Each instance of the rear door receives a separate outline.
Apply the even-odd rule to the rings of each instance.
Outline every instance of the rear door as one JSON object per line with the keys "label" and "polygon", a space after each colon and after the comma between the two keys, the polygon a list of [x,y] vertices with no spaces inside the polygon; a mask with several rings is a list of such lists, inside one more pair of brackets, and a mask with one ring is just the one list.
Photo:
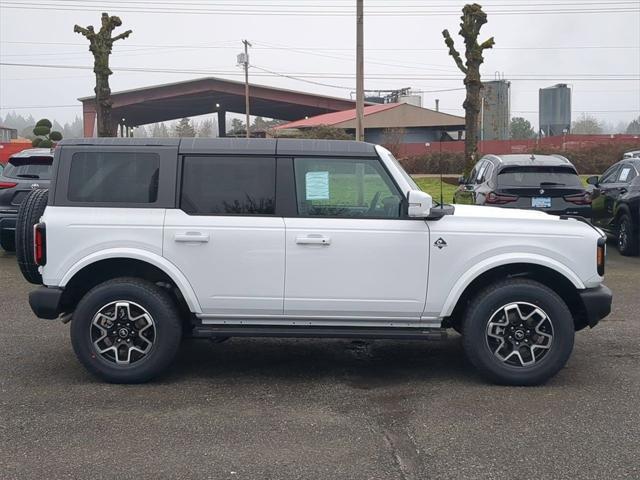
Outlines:
{"label": "rear door", "polygon": [[179,208],[167,210],[164,231],[163,254],[182,271],[191,283],[205,316],[223,319],[282,315],[283,307],[285,244],[284,220],[275,215],[276,185],[276,161],[274,157],[254,156],[232,156],[188,155],[183,158]]}
{"label": "rear door", "polygon": [[285,315],[322,322],[351,323],[356,325],[378,321],[418,320],[423,312],[426,297],[429,254],[429,231],[426,221],[406,218],[403,213],[403,197],[379,159],[335,158],[295,158],[294,163],[298,215],[286,217],[286,252]]}

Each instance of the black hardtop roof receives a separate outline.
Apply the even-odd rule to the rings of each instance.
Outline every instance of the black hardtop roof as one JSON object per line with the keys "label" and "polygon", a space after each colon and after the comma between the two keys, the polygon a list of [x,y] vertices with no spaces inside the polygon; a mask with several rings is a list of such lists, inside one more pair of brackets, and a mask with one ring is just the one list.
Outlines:
{"label": "black hardtop roof", "polygon": [[376,155],[374,145],[369,143],[346,140],[285,139],[225,138],[83,138],[79,139],[63,139],[57,144],[61,146],[134,146],[138,147],[151,146],[177,147],[179,154],[244,154],[248,155],[321,156],[350,156],[363,157]]}

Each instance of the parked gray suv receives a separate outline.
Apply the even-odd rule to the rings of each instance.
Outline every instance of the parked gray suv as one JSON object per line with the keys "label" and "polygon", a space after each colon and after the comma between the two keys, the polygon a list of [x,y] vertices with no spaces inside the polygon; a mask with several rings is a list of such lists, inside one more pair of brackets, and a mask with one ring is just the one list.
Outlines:
{"label": "parked gray suv", "polygon": [[454,194],[454,203],[497,206],[511,208],[540,210],[550,214],[561,215],[579,216],[590,219],[592,215],[591,202],[591,195],[583,185],[575,167],[564,157],[557,155],[512,154],[508,155],[485,155],[474,167],[468,178],[460,177],[460,186]]}
{"label": "parked gray suv", "polygon": [[50,184],[53,155],[50,149],[27,149],[13,155],[9,160],[4,169],[0,170],[0,246],[6,251],[15,251],[15,231],[18,208],[31,190],[39,188],[48,188]]}

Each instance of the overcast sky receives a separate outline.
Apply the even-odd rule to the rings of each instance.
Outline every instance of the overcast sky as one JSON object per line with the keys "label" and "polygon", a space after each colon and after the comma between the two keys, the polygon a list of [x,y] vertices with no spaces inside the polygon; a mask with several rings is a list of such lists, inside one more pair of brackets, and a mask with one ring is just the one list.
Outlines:
{"label": "overcast sky", "polygon": [[[102,10],[121,17],[125,25],[118,32],[131,28],[134,34],[116,44],[110,63],[115,72],[111,79],[112,92],[210,75],[241,80],[241,70],[236,65],[236,56],[241,50],[240,39],[247,38],[255,46],[250,52],[252,82],[306,91],[348,97],[355,86],[355,15],[351,15],[356,0],[209,0],[105,1],[97,0],[0,0],[0,114],[10,111],[67,121],[82,113],[77,98],[93,94],[92,70],[10,66],[5,63],[38,64],[93,67],[85,38],[73,32],[74,24],[99,26]],[[512,81],[512,116],[524,116],[537,126],[538,89],[562,82],[573,85],[573,119],[585,111],[614,124],[640,116],[640,0],[615,1],[571,0],[487,0],[482,2],[490,18],[480,38],[495,37],[496,49],[486,52],[483,79],[493,79],[497,73]],[[433,108],[435,98],[439,98],[442,111],[462,115],[463,80],[444,47],[441,31],[447,27],[453,34],[458,32],[459,10],[465,2],[449,0],[365,0],[365,89],[412,87],[424,91],[461,89],[423,94],[425,107]],[[160,73],[117,71],[117,67],[183,70],[197,70],[203,73]],[[318,85],[265,73],[264,69],[338,87]]]}

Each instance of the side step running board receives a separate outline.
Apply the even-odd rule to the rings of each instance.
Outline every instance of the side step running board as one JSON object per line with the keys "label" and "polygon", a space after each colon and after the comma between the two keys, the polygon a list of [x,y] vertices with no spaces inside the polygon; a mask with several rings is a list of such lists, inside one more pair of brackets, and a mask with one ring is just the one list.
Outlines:
{"label": "side step running board", "polygon": [[311,327],[299,326],[295,327],[281,326],[236,326],[232,325],[216,326],[195,326],[191,334],[196,338],[237,337],[278,337],[301,338],[350,338],[373,339],[410,339],[433,340],[443,340],[447,338],[446,328],[388,328],[346,327]]}

